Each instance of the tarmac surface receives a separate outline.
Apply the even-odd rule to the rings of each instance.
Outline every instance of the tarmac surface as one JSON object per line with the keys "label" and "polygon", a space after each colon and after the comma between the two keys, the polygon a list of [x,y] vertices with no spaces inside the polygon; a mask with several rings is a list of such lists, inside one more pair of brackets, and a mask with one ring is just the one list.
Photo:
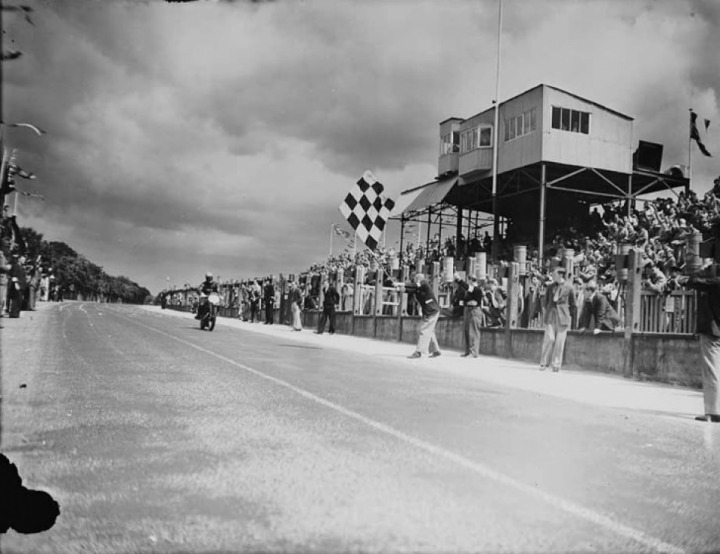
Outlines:
{"label": "tarmac surface", "polygon": [[17,465],[26,486],[47,491],[61,504],[61,514],[52,530],[36,535],[5,534],[0,540],[2,553],[245,552],[720,552],[720,425],[693,421],[702,410],[702,392],[579,371],[539,372],[535,365],[492,357],[466,358],[447,350],[437,359],[409,360],[413,345],[351,337],[221,319],[213,332],[201,331],[190,314],[147,307],[70,302],[44,305],[16,320],[2,319],[2,451]]}

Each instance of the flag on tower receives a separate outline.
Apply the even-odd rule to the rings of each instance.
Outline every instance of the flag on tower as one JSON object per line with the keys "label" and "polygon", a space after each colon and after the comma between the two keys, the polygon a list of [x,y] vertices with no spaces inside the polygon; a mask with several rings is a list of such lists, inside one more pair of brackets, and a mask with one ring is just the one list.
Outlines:
{"label": "flag on tower", "polygon": [[[691,108],[690,113],[690,136],[691,140],[695,140],[700,150],[704,155],[708,157],[712,157],[712,156],[707,149],[701,140],[696,121],[698,116]],[[709,120],[706,120],[706,131],[709,124]]]}

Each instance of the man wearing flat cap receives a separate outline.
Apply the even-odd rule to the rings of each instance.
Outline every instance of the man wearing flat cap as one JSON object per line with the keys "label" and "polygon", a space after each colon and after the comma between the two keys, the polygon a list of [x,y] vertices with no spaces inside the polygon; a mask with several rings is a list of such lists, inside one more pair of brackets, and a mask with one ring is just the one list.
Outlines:
{"label": "man wearing flat cap", "polygon": [[461,279],[460,274],[456,272],[454,275],[455,282],[465,291],[464,304],[464,342],[465,350],[462,356],[465,357],[471,356],[477,358],[479,353],[481,330],[483,316],[481,306],[483,297],[483,293],[482,289],[479,285],[477,277],[473,275],[469,277],[467,282]]}
{"label": "man wearing flat cap", "polygon": [[568,330],[575,316],[576,308],[575,292],[572,286],[565,281],[566,270],[560,267],[556,267],[552,275],[553,281],[547,289],[545,301],[545,332],[542,347],[540,370],[544,371],[550,365],[554,372],[558,372],[561,367]]}

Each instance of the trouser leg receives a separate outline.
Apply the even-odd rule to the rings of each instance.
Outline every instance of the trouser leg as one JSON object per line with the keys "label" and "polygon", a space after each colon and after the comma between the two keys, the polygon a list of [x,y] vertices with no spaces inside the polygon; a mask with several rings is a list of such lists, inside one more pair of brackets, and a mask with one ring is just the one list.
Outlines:
{"label": "trouser leg", "polygon": [[471,338],[470,329],[472,316],[472,312],[470,308],[465,308],[464,313],[463,331],[464,333],[464,353],[469,354],[471,350]]}
{"label": "trouser leg", "polygon": [[555,336],[555,343],[554,343],[552,359],[554,367],[559,369],[562,365],[564,350],[565,345],[567,336],[568,328],[567,326],[558,326]]}
{"label": "trouser leg", "polygon": [[430,352],[440,351],[439,350],[434,330],[439,314],[439,313],[427,318],[425,317],[421,320],[419,336],[416,350],[422,354],[426,355]]}
{"label": "trouser leg", "polygon": [[331,334],[336,332],[335,331],[336,317],[336,313],[334,308],[333,308],[329,310],[328,318],[329,316],[329,331]]}
{"label": "trouser leg", "polygon": [[469,335],[470,333],[470,353],[475,356],[479,355],[481,333],[482,321],[482,313],[480,308],[474,308],[471,313]]}
{"label": "trouser leg", "polygon": [[720,403],[718,397],[718,375],[720,372],[720,338],[700,334],[700,341],[702,362],[702,377],[705,414],[720,415]]}
{"label": "trouser leg", "polygon": [[551,358],[555,341],[556,332],[555,327],[553,324],[550,323],[546,325],[544,336],[543,339],[541,359],[541,365],[546,366],[550,365],[551,361]]}

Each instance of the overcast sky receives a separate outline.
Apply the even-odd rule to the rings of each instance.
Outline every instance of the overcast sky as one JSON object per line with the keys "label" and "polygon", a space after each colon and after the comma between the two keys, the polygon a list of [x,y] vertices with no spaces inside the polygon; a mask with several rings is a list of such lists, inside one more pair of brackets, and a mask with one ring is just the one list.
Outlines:
{"label": "overcast sky", "polygon": [[[497,0],[350,0],[250,2],[206,1],[183,3],[112,1],[21,1],[34,7],[32,27],[20,15],[3,13],[4,45],[24,52],[20,59],[3,63],[3,117],[6,122],[30,121],[49,132],[42,139],[25,129],[5,129],[5,146],[18,148],[18,165],[39,175],[37,181],[20,183],[17,187],[44,194],[47,201],[19,198],[18,222],[42,232],[47,240],[62,240],[114,275],[126,275],[156,293],[170,283],[199,282],[207,270],[225,279],[297,272],[328,257],[330,224],[343,222],[337,206],[365,169],[371,169],[391,196],[434,179],[437,167],[438,123],[451,116],[468,117],[491,106],[495,85]],[[716,157],[704,159],[693,144],[693,188],[704,193],[720,171],[720,2],[713,0],[504,0],[500,98],[506,99],[541,83],[554,85],[635,117],[634,138],[665,144],[664,166],[688,161],[688,107],[712,122],[705,144]]]}

